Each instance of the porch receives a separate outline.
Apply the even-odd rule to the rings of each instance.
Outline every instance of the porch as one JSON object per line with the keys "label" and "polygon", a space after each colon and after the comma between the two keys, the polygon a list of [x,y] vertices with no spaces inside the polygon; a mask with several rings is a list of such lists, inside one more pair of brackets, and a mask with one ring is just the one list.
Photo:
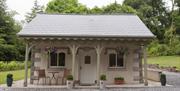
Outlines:
{"label": "porch", "polygon": [[[131,84],[138,84],[144,82],[144,85],[148,85],[147,78],[147,70],[146,57],[145,46],[146,42],[144,39],[143,41],[139,39],[134,40],[132,39],[120,39],[122,40],[116,39],[88,39],[90,38],[84,39],[73,39],[75,38],[69,39],[48,39],[40,38],[38,39],[27,39],[26,50],[26,58],[25,62],[27,63],[27,61],[29,57],[29,53],[31,52],[31,59],[32,63],[31,68],[31,72],[30,83],[33,84],[33,77],[37,75],[38,74],[34,72],[38,69],[42,69],[45,71],[44,74],[51,79],[47,84],[51,83],[56,84],[57,79],[60,74],[62,75],[66,74],[63,72],[67,69],[69,70],[68,74],[72,75],[74,79],[74,81],[79,81],[80,86],[83,85],[98,85],[99,83],[99,79],[100,75],[104,74],[107,75],[107,80],[108,84],[113,85],[113,83],[114,77],[121,76],[125,78],[126,83]],[[28,86],[27,75],[27,64],[25,64],[26,72],[25,70],[25,75],[24,86]],[[39,83],[45,84],[46,81],[41,80],[41,82]],[[122,54],[121,58],[118,59],[117,55],[119,55]],[[63,84],[63,86],[65,82],[62,81],[58,84]],[[144,59],[144,67],[142,64],[142,59]],[[144,69],[144,76],[142,75],[143,71],[143,67]],[[112,62],[111,61],[111,60],[116,60]],[[117,60],[121,60],[119,61],[117,63]],[[66,78],[65,76],[62,77]]]}

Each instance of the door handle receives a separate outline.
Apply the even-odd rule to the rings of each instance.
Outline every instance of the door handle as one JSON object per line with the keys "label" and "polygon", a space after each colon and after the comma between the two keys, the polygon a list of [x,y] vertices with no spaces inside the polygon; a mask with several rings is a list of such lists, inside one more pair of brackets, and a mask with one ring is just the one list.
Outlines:
{"label": "door handle", "polygon": [[80,67],[80,71],[82,69],[81,65]]}

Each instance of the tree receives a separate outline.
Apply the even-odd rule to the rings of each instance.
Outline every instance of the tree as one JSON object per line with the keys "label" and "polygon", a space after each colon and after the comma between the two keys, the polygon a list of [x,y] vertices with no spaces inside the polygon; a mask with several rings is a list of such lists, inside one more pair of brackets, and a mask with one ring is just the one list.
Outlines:
{"label": "tree", "polygon": [[148,47],[148,51],[154,55],[155,53],[156,57],[158,55],[179,55],[180,53],[180,40],[177,36],[178,32],[180,29],[179,24],[180,26],[180,12],[179,8],[180,4],[180,0],[170,0],[169,2],[173,3],[172,4],[170,11],[169,8],[166,8],[165,3],[163,0],[125,0],[123,4],[128,5],[132,7],[137,10],[138,14],[138,15],[143,21],[150,30],[157,36],[158,40],[155,41],[151,43],[152,44]]}
{"label": "tree", "polygon": [[175,0],[174,2],[176,5],[177,6],[179,15],[180,15],[180,0]]}
{"label": "tree", "polygon": [[96,6],[94,8],[90,9],[88,13],[93,14],[102,14],[103,13],[103,9]]}
{"label": "tree", "polygon": [[30,20],[31,22],[33,18],[35,18],[37,13],[42,13],[43,12],[43,8],[45,7],[39,5],[37,0],[35,0],[34,3],[34,4],[33,8],[32,8],[30,13],[26,13],[28,14],[24,16],[27,18],[25,19],[29,24]]}
{"label": "tree", "polygon": [[94,8],[90,9],[89,9],[85,6],[79,3],[78,4],[78,0],[52,0],[52,1],[48,3],[46,10],[47,13],[55,13],[68,14],[66,13],[71,14],[110,14],[117,13],[115,14],[122,13],[135,13],[136,11],[132,8],[128,6],[124,5],[121,5],[116,2],[113,3],[109,5],[105,6],[101,8],[100,8],[96,6]]}
{"label": "tree", "polygon": [[73,14],[71,13],[78,14],[86,14],[88,11],[87,7],[79,3],[78,4],[78,0],[54,0],[50,1],[47,5],[47,7],[45,11],[47,12],[45,13],[58,13],[65,14],[70,13]]}
{"label": "tree", "polygon": [[135,10],[129,6],[125,5],[118,4],[115,0],[115,2],[104,7],[103,8],[103,13],[108,14],[115,14],[128,13],[136,13],[136,10]]}
{"label": "tree", "polygon": [[150,30],[156,35],[158,39],[162,42],[164,38],[164,34],[167,27],[168,26],[170,26],[170,21],[169,12],[167,12],[167,7],[166,9],[165,2],[162,0],[124,0],[123,4],[126,5],[133,7],[138,13],[138,15]]}
{"label": "tree", "polygon": [[16,33],[21,30],[21,25],[15,22],[16,21],[12,18],[15,13],[13,12],[9,12],[5,11],[7,10],[5,2],[5,0],[0,0],[0,51],[1,49],[0,54],[0,60],[3,61],[20,60],[22,60],[22,55],[24,55],[24,51],[23,51],[24,49],[20,51],[19,49],[22,49],[23,44],[21,44],[20,40],[17,38]]}
{"label": "tree", "polygon": [[141,8],[142,5],[146,5],[145,4],[144,0],[124,0],[123,4],[126,5],[133,7],[132,8],[137,10]]}

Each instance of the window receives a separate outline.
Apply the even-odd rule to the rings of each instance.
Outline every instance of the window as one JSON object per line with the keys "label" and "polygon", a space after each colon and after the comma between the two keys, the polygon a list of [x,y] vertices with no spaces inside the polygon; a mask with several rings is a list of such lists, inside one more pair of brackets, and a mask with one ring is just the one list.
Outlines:
{"label": "window", "polygon": [[115,67],[116,65],[116,54],[109,54],[109,67]]}
{"label": "window", "polygon": [[118,53],[113,53],[109,54],[109,67],[124,67],[124,53],[120,52]]}
{"label": "window", "polygon": [[65,53],[59,53],[59,61],[58,59],[59,63],[58,65],[61,66],[65,66]]}
{"label": "window", "polygon": [[57,66],[57,53],[53,52],[51,52],[50,55],[50,60],[51,58],[50,62],[51,66]]}
{"label": "window", "polygon": [[91,64],[91,57],[89,56],[85,56],[85,64]]}
{"label": "window", "polygon": [[53,67],[64,67],[65,65],[65,53],[61,53],[51,52],[50,55],[50,66]]}

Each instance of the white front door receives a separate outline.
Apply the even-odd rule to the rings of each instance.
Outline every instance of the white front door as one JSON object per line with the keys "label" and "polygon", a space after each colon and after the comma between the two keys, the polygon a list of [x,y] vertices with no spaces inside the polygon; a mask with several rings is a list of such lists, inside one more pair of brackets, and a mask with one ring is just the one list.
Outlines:
{"label": "white front door", "polygon": [[81,56],[80,69],[80,82],[82,85],[86,85],[95,84],[96,76],[96,52],[95,54],[93,50],[88,52],[83,52]]}

